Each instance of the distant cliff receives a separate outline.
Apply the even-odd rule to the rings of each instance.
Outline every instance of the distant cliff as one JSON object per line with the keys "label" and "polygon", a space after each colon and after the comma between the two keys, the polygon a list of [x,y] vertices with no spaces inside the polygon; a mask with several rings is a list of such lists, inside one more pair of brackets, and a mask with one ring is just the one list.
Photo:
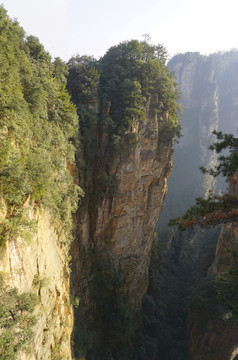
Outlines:
{"label": "distant cliff", "polygon": [[192,205],[196,197],[206,195],[209,189],[225,190],[224,180],[215,180],[209,175],[204,176],[199,169],[200,166],[208,166],[216,163],[216,155],[207,149],[215,140],[212,130],[218,130],[227,133],[235,133],[237,129],[237,122],[238,104],[237,106],[238,83],[236,78],[238,62],[238,54],[235,50],[224,54],[220,53],[204,56],[197,53],[186,53],[175,56],[168,64],[169,69],[175,73],[181,95],[181,102],[183,109],[183,115],[181,119],[182,131],[182,137],[177,145],[175,145],[175,151],[173,159],[173,171],[171,176],[168,181],[169,190],[165,200],[158,230],[160,234],[170,218],[180,216],[188,207]]}
{"label": "distant cliff", "polygon": [[[209,167],[217,163],[217,155],[207,149],[214,141],[212,130],[219,130],[235,134],[237,129],[237,87],[238,51],[232,51],[223,54],[219,53],[208,56],[203,56],[198,53],[188,53],[175,56],[168,64],[170,70],[175,72],[181,95],[181,101],[184,111],[181,121],[183,136],[175,147],[172,174],[168,181],[168,191],[157,227],[158,237],[168,248],[164,264],[160,268],[158,278],[162,284],[156,290],[164,295],[159,295],[161,311],[168,315],[159,315],[158,319],[166,329],[158,341],[158,349],[163,348],[167,344],[169,348],[174,348],[174,352],[162,350],[162,358],[168,360],[173,359],[175,355],[179,359],[232,359],[231,354],[236,343],[236,322],[233,317],[228,321],[225,315],[226,309],[219,305],[216,299],[216,292],[212,284],[212,277],[211,273],[215,263],[220,263],[227,254],[220,256],[222,252],[225,233],[225,229],[189,231],[182,233],[167,227],[167,223],[170,218],[182,215],[194,202],[195,198],[205,196],[210,188],[216,191],[227,188],[223,179],[214,179],[208,175],[204,176],[199,169],[200,166]],[[174,295],[178,300],[171,301],[171,282]],[[177,306],[176,316],[172,311]],[[234,228],[235,224],[227,226]],[[189,347],[187,342],[189,338]]]}

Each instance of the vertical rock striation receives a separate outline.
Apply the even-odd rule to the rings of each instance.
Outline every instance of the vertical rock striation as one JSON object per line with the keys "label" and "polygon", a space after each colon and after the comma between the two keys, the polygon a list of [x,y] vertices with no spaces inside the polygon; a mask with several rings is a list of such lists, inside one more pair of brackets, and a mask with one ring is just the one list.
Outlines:
{"label": "vertical rock striation", "polygon": [[238,54],[236,50],[230,52],[213,54],[208,56],[204,56],[198,53],[190,53],[180,54],[171,59],[168,65],[169,69],[175,72],[179,89],[181,93],[181,104],[183,108],[183,115],[181,119],[182,131],[182,137],[178,145],[175,144],[175,152],[173,158],[173,171],[168,181],[168,186],[169,190],[165,200],[158,230],[161,236],[164,228],[167,232],[167,223],[170,218],[179,216],[187,210],[194,202],[197,197],[206,195],[211,188],[218,191],[225,190],[224,181],[218,178],[215,181],[209,174],[203,175],[199,169],[200,166],[208,167],[216,165],[217,161],[217,155],[207,149],[214,142],[215,138],[212,132],[216,130],[235,134],[237,130],[237,115],[238,111],[237,92],[237,80],[236,76],[238,63]]}
{"label": "vertical rock striation", "polygon": [[[228,308],[218,303],[216,298],[216,294],[214,293],[207,303],[193,306],[191,310],[191,315],[189,323],[189,349],[191,360],[199,359],[210,360],[216,359],[221,360],[225,359],[229,360],[233,360],[237,354],[238,346],[238,339],[237,335],[238,327],[237,317],[231,313]],[[217,243],[214,260],[208,270],[206,277],[207,279],[211,279],[227,271],[231,261],[230,250],[237,245],[238,233],[238,227],[237,223],[232,222],[222,226]],[[238,192],[237,173],[234,177],[235,182],[230,187],[229,191],[232,196],[237,196]]]}
{"label": "vertical rock striation", "polygon": [[[166,315],[160,318],[162,328],[167,328],[166,336],[158,337],[158,348],[164,348],[163,358],[171,360],[175,356],[180,359],[190,358],[195,359],[230,359],[229,354],[232,342],[235,338],[233,320],[222,319],[224,312],[216,301],[215,291],[212,285],[212,263],[215,257],[219,263],[220,253],[225,250],[220,243],[224,233],[224,228],[218,240],[220,229],[214,232],[197,230],[180,233],[173,229],[167,227],[168,220],[183,215],[186,210],[194,204],[195,198],[206,196],[210,188],[217,193],[225,188],[224,180],[217,178],[215,182],[209,175],[204,176],[199,169],[200,165],[208,168],[217,164],[217,155],[207,149],[215,140],[211,131],[216,130],[235,134],[237,125],[237,81],[238,51],[225,52],[204,56],[197,53],[188,53],[175,56],[168,64],[169,69],[175,72],[181,94],[181,104],[184,110],[181,120],[183,138],[175,148],[173,159],[173,171],[168,181],[168,191],[157,227],[159,239],[168,245],[168,251],[165,263],[161,266],[159,275],[162,285],[159,289],[161,296],[162,307]],[[178,314],[182,314],[183,326],[180,330],[176,323]],[[187,334],[190,340],[190,355],[187,354]],[[180,307],[176,314],[172,316],[174,306]],[[168,301],[171,297],[171,292],[176,295],[173,301]],[[172,348],[171,354],[167,351],[167,347]],[[192,306],[187,319],[187,310]],[[178,300],[180,296],[182,300],[178,306]],[[188,330],[186,323],[191,325]],[[190,300],[186,302],[187,294]],[[225,337],[223,350],[223,337]],[[181,348],[185,344],[184,350]]]}
{"label": "vertical rock striation", "polygon": [[[93,232],[93,245],[97,252],[106,254],[116,268],[123,274],[125,282],[125,288],[129,293],[129,303],[134,312],[140,311],[142,297],[145,293],[148,285],[148,273],[151,250],[154,238],[154,228],[160,213],[167,188],[166,180],[171,171],[172,143],[163,141],[159,134],[162,129],[159,129],[157,118],[145,120],[139,131],[142,136],[140,144],[131,151],[130,155],[123,158],[117,158],[112,171],[118,182],[118,188],[116,194],[108,198],[104,198],[94,211],[93,220],[89,209],[80,215],[79,240],[74,245],[72,254],[73,258],[77,253],[78,243],[82,244],[84,251],[89,250],[92,245],[90,236]],[[80,288],[80,283],[78,275],[83,271],[75,268],[74,275],[74,283],[78,282]],[[80,261],[74,260],[74,267],[80,265]]]}
{"label": "vertical rock striation", "polygon": [[[75,109],[66,90],[66,65],[58,58],[52,63],[49,55],[36,37],[27,36],[16,20],[10,20],[4,8],[0,5],[0,20],[1,26],[0,43],[0,199],[0,359],[27,359],[31,360],[72,359],[70,339],[73,323],[73,317],[70,303],[68,250],[72,235],[72,215],[77,205],[80,190],[76,183],[74,174],[70,174],[75,168],[75,148],[73,144],[76,140],[78,120]],[[23,354],[27,347],[32,341],[32,354]]]}
{"label": "vertical rock striation", "polygon": [[51,215],[49,211],[42,211],[34,214],[31,207],[28,204],[25,208],[31,218],[36,220],[36,229],[32,240],[28,243],[23,239],[19,237],[6,243],[6,248],[4,252],[1,256],[0,271],[7,275],[7,283],[12,287],[18,288],[21,293],[28,292],[35,292],[38,296],[38,303],[34,312],[36,319],[36,324],[33,329],[34,335],[32,342],[32,351],[29,355],[21,353],[18,358],[24,360],[32,360],[62,358],[67,360],[71,359],[71,345],[70,340],[73,324],[73,317],[72,308],[70,303],[69,280],[69,267],[66,260],[66,252],[59,244],[59,239],[50,221]]}
{"label": "vertical rock striation", "polygon": [[[80,345],[76,345],[79,357],[83,352],[87,359],[117,359],[128,358],[132,345],[132,335],[139,322],[142,298],[146,291],[149,279],[149,269],[152,246],[154,242],[154,228],[160,212],[167,188],[166,180],[171,171],[172,139],[179,134],[178,103],[178,92],[172,75],[166,66],[162,47],[132,40],[111,48],[97,64],[92,58],[74,57],[69,62],[69,91],[78,110],[84,152],[80,161],[83,175],[80,179],[85,190],[85,198],[79,208],[75,240],[72,245],[72,286],[75,296],[79,297],[81,306],[75,313],[77,317],[74,340],[76,344],[84,343],[86,350],[79,353]],[[91,333],[92,342],[88,341]]]}

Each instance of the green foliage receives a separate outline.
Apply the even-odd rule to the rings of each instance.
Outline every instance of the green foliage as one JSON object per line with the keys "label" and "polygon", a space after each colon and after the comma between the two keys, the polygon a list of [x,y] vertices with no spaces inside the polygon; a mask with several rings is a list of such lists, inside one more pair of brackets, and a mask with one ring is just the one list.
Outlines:
{"label": "green foliage", "polygon": [[71,305],[75,307],[76,308],[78,308],[80,300],[78,297],[73,297],[75,296],[71,295],[70,298]]}
{"label": "green foliage", "polygon": [[[186,211],[182,218],[180,218],[170,220],[169,225],[179,225],[179,230],[184,230],[187,228],[192,228],[196,225],[203,227],[214,226],[219,224],[238,220],[238,198],[227,193],[220,196],[215,195],[211,190],[207,199],[197,198],[195,205]],[[228,149],[230,153],[226,156],[219,156],[219,164],[213,168],[208,170],[202,167],[201,169],[203,173],[209,173],[210,175],[217,176],[222,173],[232,185],[236,185],[237,181],[235,177],[235,173],[238,168],[238,139],[231,134],[225,134],[215,131],[214,133],[221,142],[217,142],[211,145],[210,149],[219,153],[223,150]]]}
{"label": "green foliage", "polygon": [[9,287],[5,283],[4,275],[2,272],[0,275],[0,349],[1,359],[6,360],[16,360],[19,351],[26,351],[28,346],[29,346],[33,336],[33,327],[36,323],[36,319],[32,314],[37,303],[37,296],[29,292],[19,293],[18,289]]}
{"label": "green foliage", "polygon": [[41,44],[40,43],[38,38],[33,36],[28,36],[26,42],[27,47],[29,50],[29,55],[34,59],[37,61],[41,61],[45,63],[50,63],[51,58],[49,54],[45,51],[43,45]]}
{"label": "green foliage", "polygon": [[231,310],[233,314],[238,315],[238,244],[235,239],[230,241],[231,247],[228,251],[228,265],[226,268],[226,270],[218,275],[215,282],[218,298],[219,301],[227,306]]}
{"label": "green foliage", "polygon": [[189,228],[193,229],[194,226],[207,227],[211,226],[213,227],[219,224],[234,221],[236,221],[238,217],[238,202],[237,198],[228,194],[224,194],[223,196],[217,196],[211,191],[207,199],[197,198],[195,204],[189,209],[185,213],[182,218],[171,219],[168,226],[178,225],[179,230],[183,231]]}
{"label": "green foliage", "polygon": [[[1,157],[0,164],[0,195],[7,208],[5,216],[1,219],[3,223],[1,233],[1,243],[4,243],[3,236],[6,232],[6,223],[13,229],[15,218],[16,216],[20,228],[26,228],[26,222],[24,217],[19,215],[26,201],[34,204],[35,208],[42,206],[49,208],[53,213],[55,219],[61,220],[58,224],[57,229],[64,239],[69,238],[71,231],[71,213],[76,209],[78,196],[82,193],[79,187],[74,184],[74,180],[68,170],[74,166],[74,145],[77,128],[77,117],[74,105],[70,101],[70,97],[65,88],[67,71],[66,65],[60,59],[56,59],[53,65],[50,61],[50,57],[37,38],[30,36],[26,38],[24,32],[19,26],[17,22],[12,22],[7,16],[5,11],[1,6],[0,11],[1,34],[0,39],[0,74],[1,78],[0,91],[0,153]],[[8,231],[10,238],[19,234]]]}
{"label": "green foliage", "polygon": [[92,57],[88,56],[75,56],[69,60],[68,64],[69,70],[68,79],[68,83],[67,87],[72,97],[73,102],[77,105],[85,104],[95,99],[97,96],[99,77],[99,73],[96,60]]}
{"label": "green foliage", "polygon": [[[148,122],[158,114],[158,120],[161,124],[161,141],[169,142],[173,138],[179,135],[180,128],[178,115],[180,108],[177,102],[178,98],[178,92],[173,76],[165,65],[166,57],[166,51],[161,45],[153,46],[134,40],[113,47],[98,61],[88,56],[75,56],[68,63],[69,71],[67,87],[78,112],[80,126],[81,140],[83,144],[83,156],[79,154],[79,162],[84,176],[81,180],[87,188],[91,198],[96,199],[90,207],[95,208],[95,203],[105,197],[109,197],[116,192],[116,180],[112,175],[113,162],[119,155],[128,156],[132,150],[141,140],[139,128],[146,118]],[[166,122],[165,119],[168,113],[170,114]]]}
{"label": "green foliage", "polygon": [[27,242],[31,241],[36,229],[36,224],[34,220],[29,220],[28,216],[24,213],[23,209],[19,207],[14,209],[13,212],[6,217],[1,220],[0,233],[0,248],[4,247],[6,239],[11,239],[14,237],[22,236]]}
{"label": "green foliage", "polygon": [[33,283],[32,284],[33,288],[37,288],[37,286],[40,290],[41,289],[46,286],[49,285],[50,281],[50,279],[46,277],[41,277],[38,273],[34,275]]}
{"label": "green foliage", "polygon": [[222,152],[222,150],[229,149],[229,155],[225,156],[223,155],[218,158],[219,163],[216,167],[212,169],[208,169],[208,170],[203,167],[201,169],[203,173],[209,173],[210,175],[217,176],[221,174],[229,179],[235,172],[238,168],[238,138],[231,134],[225,134],[221,132],[215,131],[212,133],[216,135],[218,141],[211,145],[209,149],[213,151],[214,149],[218,153]]}
{"label": "green foliage", "polygon": [[109,49],[105,56],[100,61],[101,76],[100,79],[100,97],[102,104],[110,102],[110,110],[109,115],[112,119],[113,125],[109,127],[109,137],[116,134],[123,137],[129,132],[134,132],[133,125],[133,120],[140,121],[148,117],[147,111],[152,97],[156,98],[156,105],[153,110],[162,114],[169,110],[170,115],[169,120],[170,124],[174,122],[174,134],[171,133],[171,139],[179,130],[178,112],[180,108],[177,102],[178,98],[178,94],[173,76],[165,65],[165,59],[162,46],[152,46],[144,42],[140,42],[133,40],[128,42],[122,43]]}

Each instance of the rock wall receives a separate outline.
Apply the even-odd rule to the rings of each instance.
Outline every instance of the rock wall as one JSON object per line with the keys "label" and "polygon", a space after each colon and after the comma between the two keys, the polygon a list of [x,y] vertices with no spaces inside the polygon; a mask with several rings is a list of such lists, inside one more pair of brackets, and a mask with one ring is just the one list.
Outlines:
{"label": "rock wall", "polygon": [[[184,111],[181,119],[182,131],[183,136],[175,147],[173,159],[173,170],[168,182],[168,191],[156,229],[160,240],[168,246],[168,253],[164,263],[161,267],[160,282],[166,284],[166,289],[171,299],[171,293],[176,294],[173,301],[168,302],[166,292],[161,296],[162,308],[166,308],[165,315],[161,320],[165,328],[168,323],[167,337],[160,336],[158,348],[165,348],[164,358],[169,360],[174,358],[174,352],[178,358],[205,359],[230,359],[233,346],[236,341],[236,326],[232,318],[228,321],[226,317],[227,311],[217,304],[215,290],[211,285],[212,277],[212,261],[222,263],[226,252],[222,245],[224,241],[222,235],[218,238],[219,229],[213,234],[210,229],[204,233],[199,230],[180,234],[173,228],[168,228],[167,224],[170,219],[183,215],[186,210],[193,205],[197,197],[206,195],[209,189],[213,189],[218,193],[221,189],[226,192],[226,185],[223,179],[213,179],[209,176],[204,176],[199,169],[200,166],[209,167],[216,164],[217,156],[207,149],[215,139],[212,134],[212,130],[220,130],[226,133],[236,133],[237,123],[237,78],[238,54],[236,50],[227,53],[204,56],[198,53],[188,53],[175,56],[168,64],[169,69],[175,72],[179,88],[181,92],[181,102]],[[178,325],[171,326],[170,316],[173,322],[177,318],[168,307],[173,308],[178,305],[178,297],[182,292],[183,300],[180,304],[178,313],[187,311],[192,303],[192,307],[180,330],[185,334],[180,337],[173,329]],[[168,355],[167,347],[168,339],[170,348],[174,350],[173,355]],[[187,354],[187,334],[189,338],[189,345],[190,355]],[[185,352],[180,354],[181,344],[186,346]],[[190,294],[188,302],[184,293]],[[176,289],[176,283],[183,279]],[[174,335],[169,338],[169,332]],[[178,251],[178,242],[180,246]]]}
{"label": "rock wall", "polygon": [[96,209],[90,213],[90,209],[79,215],[78,240],[74,242],[72,252],[74,268],[73,273],[73,288],[85,288],[85,282],[79,274],[84,273],[78,260],[82,253],[86,253],[93,247],[99,253],[106,254],[117,270],[123,274],[125,282],[125,287],[129,293],[128,298],[131,309],[135,312],[140,310],[142,297],[145,293],[148,285],[148,274],[151,250],[154,238],[154,229],[161,210],[162,204],[167,188],[167,178],[171,171],[172,143],[162,141],[163,137],[160,133],[166,124],[165,117],[159,129],[157,117],[153,119],[147,119],[138,129],[142,138],[141,142],[131,152],[129,156],[119,157],[115,161],[112,173],[117,177],[118,185],[117,193],[112,197],[104,198]]}
{"label": "rock wall", "polygon": [[163,236],[163,231],[168,232],[167,225],[170,218],[179,216],[185,212],[194,202],[195,198],[206,195],[211,188],[218,192],[227,189],[223,179],[216,178],[216,182],[209,174],[203,175],[199,169],[200,166],[208,167],[216,164],[217,160],[217,155],[207,149],[215,140],[213,130],[220,130],[226,133],[231,133],[235,134],[237,129],[237,115],[238,110],[237,101],[237,81],[236,77],[238,62],[238,54],[236,50],[222,54],[221,53],[204,56],[198,53],[190,53],[180,54],[171,59],[168,65],[169,69],[175,73],[181,95],[181,104],[183,108],[183,114],[181,118],[182,132],[182,137],[177,145],[175,143],[175,150],[173,158],[173,171],[168,181],[168,193],[165,200],[158,228],[159,234]]}
{"label": "rock wall", "polygon": [[[238,342],[238,322],[236,316],[233,316],[229,309],[217,302],[216,294],[213,290],[213,295],[206,304],[195,304],[191,310],[191,315],[189,323],[189,349],[191,360],[199,359],[208,360],[218,359],[219,360],[233,360],[237,354]],[[229,251],[238,239],[238,225],[235,223],[230,223],[222,226],[216,248],[214,260],[208,270],[206,278],[211,279],[223,272],[226,271],[230,261]],[[235,181],[230,187],[230,192],[233,196],[237,196],[238,187],[237,174],[233,177]]]}
{"label": "rock wall", "polygon": [[148,284],[148,272],[155,225],[161,211],[162,203],[166,193],[167,187],[166,180],[171,170],[171,145],[160,145],[158,128],[152,129],[148,134],[148,126],[151,129],[154,124],[146,124],[143,136],[142,143],[127,160],[117,164],[116,174],[119,182],[118,191],[118,195],[112,199],[104,200],[102,205],[98,208],[98,215],[95,234],[95,240],[97,248],[103,251],[106,250],[116,266],[124,273],[126,273],[126,281],[131,299],[131,304],[135,310],[139,310],[142,297],[146,291]]}
{"label": "rock wall", "polygon": [[[226,307],[218,303],[216,297],[216,293],[210,284],[208,300],[202,303],[194,302],[191,311],[189,321],[189,351],[191,360],[211,360],[215,359],[222,360],[232,360],[238,345],[238,339],[237,334],[238,328],[238,324],[237,320]],[[227,250],[231,247],[231,239],[237,242],[238,236],[238,228],[236,224],[227,224],[222,228],[217,245],[215,259],[208,271],[207,277],[207,281],[213,277],[226,269],[229,259]]]}
{"label": "rock wall", "polygon": [[[77,238],[72,245],[72,260],[73,265],[72,278],[72,286],[75,296],[79,297],[81,307],[76,311],[82,314],[77,316],[80,327],[80,318],[85,318],[86,330],[74,330],[82,334],[90,330],[95,331],[96,318],[90,319],[95,308],[94,298],[101,289],[91,290],[99,268],[92,259],[92,251],[98,259],[102,256],[109,260],[118,275],[123,281],[118,280],[120,285],[116,290],[115,305],[118,299],[123,293],[123,307],[128,305],[129,311],[133,318],[132,322],[125,326],[125,333],[131,325],[135,326],[140,319],[140,314],[142,298],[146,292],[149,279],[149,268],[151,251],[154,240],[154,229],[161,210],[162,204],[167,188],[166,180],[171,171],[172,141],[164,141],[163,129],[166,125],[166,118],[158,125],[157,116],[144,121],[138,128],[141,135],[141,142],[126,156],[117,156],[111,173],[117,177],[118,187],[115,195],[102,200],[93,212],[89,207],[79,214],[79,222]],[[117,321],[112,317],[107,329],[109,333],[105,335],[99,347],[106,346],[103,355],[96,354],[85,358],[94,359],[106,359],[111,357],[105,353],[109,347],[105,345],[106,341],[114,341],[114,332],[110,333],[110,326],[114,326]],[[115,337],[126,339],[128,334],[121,333],[120,326]],[[95,336],[103,336],[103,318],[102,322]],[[115,306],[110,304],[105,314],[106,317]],[[100,271],[100,280],[108,273]],[[113,296],[104,302],[113,301]],[[110,287],[104,291],[111,291]],[[117,350],[117,357],[121,350]],[[108,335],[110,339],[105,340]]]}
{"label": "rock wall", "polygon": [[36,231],[32,239],[29,243],[19,237],[6,243],[6,249],[1,255],[0,271],[3,271],[7,276],[7,281],[8,285],[18,288],[20,292],[32,292],[38,295],[39,303],[34,312],[37,322],[34,328],[34,337],[32,343],[32,351],[29,355],[21,353],[18,358],[22,360],[64,359],[71,360],[71,345],[70,340],[73,324],[73,317],[72,308],[70,303],[69,280],[69,270],[65,250],[59,247],[59,240],[51,223],[51,216],[49,212],[45,211],[34,213],[31,207],[28,205],[24,207],[31,219],[36,219]]}

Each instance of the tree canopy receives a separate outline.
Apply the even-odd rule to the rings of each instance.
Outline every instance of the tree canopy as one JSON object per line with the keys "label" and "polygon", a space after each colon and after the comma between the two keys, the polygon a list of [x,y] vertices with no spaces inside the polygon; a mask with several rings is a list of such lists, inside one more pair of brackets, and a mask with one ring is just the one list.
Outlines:
{"label": "tree canopy", "polygon": [[[71,58],[68,64],[69,68],[68,85],[68,89],[74,102],[78,107],[78,111],[87,104],[99,98],[101,110],[101,121],[106,122],[108,126],[109,140],[115,138],[115,135],[125,138],[128,134],[133,132],[132,126],[133,118],[141,121],[148,116],[148,106],[152,99],[155,103],[153,111],[162,113],[169,110],[169,121],[172,132],[171,136],[179,135],[180,126],[178,113],[181,109],[177,102],[179,96],[173,75],[169,71],[165,64],[166,60],[166,51],[162,45],[153,46],[136,40],[131,40],[110,48],[106,54],[98,61],[91,57],[85,56],[78,56]],[[103,115],[109,106],[109,114]]]}
{"label": "tree canopy", "polygon": [[[179,225],[180,230],[184,230],[187,228],[192,228],[197,225],[202,227],[215,226],[220,224],[238,220],[238,198],[231,191],[222,195],[215,195],[213,191],[210,190],[208,199],[197,198],[195,203],[183,216],[170,221],[170,225]],[[215,151],[219,154],[223,150],[229,150],[229,154],[219,156],[218,163],[215,167],[208,169],[201,167],[202,173],[208,173],[216,177],[220,174],[224,175],[229,183],[231,188],[237,186],[238,182],[238,176],[237,172],[238,168],[238,138],[231,134],[225,134],[215,131],[214,133],[217,137],[217,141],[210,146],[210,150]]]}
{"label": "tree canopy", "polygon": [[[67,168],[74,164],[74,147],[73,142],[78,126],[78,120],[74,105],[70,102],[70,97],[66,90],[66,73],[65,65],[59,58],[52,63],[49,55],[44,49],[37,38],[32,36],[26,37],[24,32],[17,22],[9,19],[4,8],[0,6],[0,74],[1,78],[0,89],[0,189],[1,200],[6,207],[6,216],[1,219],[0,236],[0,244],[4,244],[6,239],[24,233],[19,230],[26,228],[26,222],[22,210],[23,205],[28,198],[36,207],[43,206],[48,208],[54,213],[54,217],[64,219],[63,226],[70,234],[71,212],[77,203],[77,194],[79,190]],[[59,232],[64,233],[63,227]],[[15,224],[18,218],[18,225]]]}
{"label": "tree canopy", "polygon": [[136,40],[122,43],[109,49],[105,55],[100,61],[100,66],[101,74],[99,87],[100,93],[100,97],[102,102],[110,103],[110,113],[114,126],[113,131],[120,135],[125,135],[130,128],[134,119],[141,121],[148,116],[148,104],[154,101],[153,111],[161,114],[166,111],[169,111],[169,121],[173,131],[172,137],[179,134],[180,127],[178,113],[181,110],[177,102],[179,96],[173,76],[169,71],[165,64],[166,60],[166,50],[160,45],[156,46],[150,45],[145,42],[140,42]]}
{"label": "tree canopy", "polygon": [[[155,46],[134,40],[111,47],[103,57],[97,61],[91,56],[76,56],[71,58],[67,64],[69,70],[67,88],[77,109],[82,144],[84,153],[80,163],[83,167],[82,171],[87,181],[87,187],[90,183],[90,189],[95,189],[94,198],[101,198],[114,192],[116,185],[116,179],[111,176],[110,170],[115,159],[120,154],[129,154],[132,147],[138,144],[141,138],[140,129],[144,120],[149,121],[157,116],[161,136],[159,141],[169,142],[180,134],[179,113],[181,109],[177,101],[179,96],[173,74],[169,72],[166,64],[166,51],[162,45]],[[165,125],[164,117],[168,119]]]}

